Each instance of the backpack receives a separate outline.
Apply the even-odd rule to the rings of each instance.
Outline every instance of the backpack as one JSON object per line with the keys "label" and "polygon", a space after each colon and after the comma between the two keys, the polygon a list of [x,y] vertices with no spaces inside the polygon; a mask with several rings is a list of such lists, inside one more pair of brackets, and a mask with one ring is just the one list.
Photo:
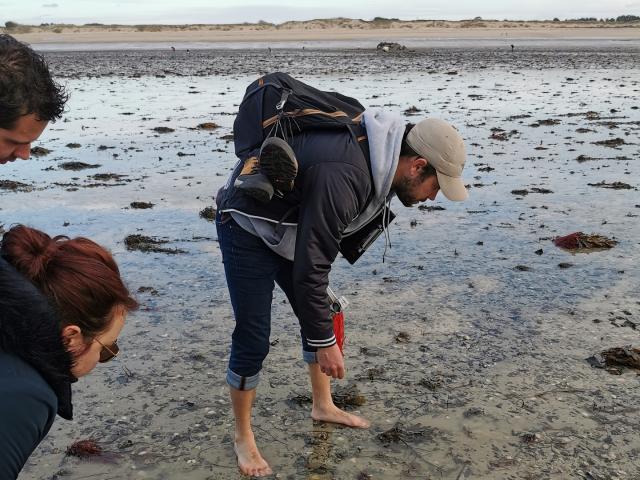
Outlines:
{"label": "backpack", "polygon": [[234,123],[234,141],[236,157],[243,161],[255,154],[265,139],[271,136],[277,136],[285,140],[304,131],[315,129],[349,129],[355,134],[361,131],[360,124],[365,107],[356,99],[334,92],[327,92],[319,90],[291,77],[287,73],[275,72],[264,76],[250,84],[247,88]]}

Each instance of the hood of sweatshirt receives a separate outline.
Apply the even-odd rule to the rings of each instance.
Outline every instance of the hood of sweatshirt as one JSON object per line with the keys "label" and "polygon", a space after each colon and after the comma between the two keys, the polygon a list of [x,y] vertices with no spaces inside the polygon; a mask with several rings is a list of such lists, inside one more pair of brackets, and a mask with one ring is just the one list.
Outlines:
{"label": "hood of sweatshirt", "polygon": [[355,232],[367,223],[390,199],[392,195],[390,191],[398,164],[402,141],[406,123],[398,113],[389,112],[378,108],[366,109],[363,115],[363,120],[366,130],[369,147],[371,170],[374,189],[374,194],[366,209],[345,229],[345,235]]}

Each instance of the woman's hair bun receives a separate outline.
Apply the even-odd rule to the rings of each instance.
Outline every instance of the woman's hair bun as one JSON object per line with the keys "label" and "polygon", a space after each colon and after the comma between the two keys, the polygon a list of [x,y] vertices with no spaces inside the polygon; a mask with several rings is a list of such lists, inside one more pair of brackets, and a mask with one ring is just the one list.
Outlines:
{"label": "woman's hair bun", "polygon": [[61,325],[78,325],[87,339],[105,330],[114,317],[114,307],[121,306],[128,311],[135,309],[138,305],[121,279],[117,265],[109,251],[87,238],[79,237],[71,239],[65,236],[52,237],[41,231],[21,225],[16,225],[4,234],[0,248],[0,255],[35,285],[48,299],[57,312]]}
{"label": "woman's hair bun", "polygon": [[45,233],[23,225],[16,225],[4,234],[0,250],[0,254],[21,273],[38,285],[40,279],[44,276],[48,265],[58,250],[59,246],[58,242]]}

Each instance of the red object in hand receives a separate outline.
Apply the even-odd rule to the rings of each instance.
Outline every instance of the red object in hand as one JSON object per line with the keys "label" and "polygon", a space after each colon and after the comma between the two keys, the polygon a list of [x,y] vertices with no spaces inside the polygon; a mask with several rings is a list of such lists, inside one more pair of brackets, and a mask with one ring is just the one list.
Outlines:
{"label": "red object in hand", "polygon": [[333,314],[333,322],[334,334],[336,338],[337,344],[342,354],[344,354],[343,349],[344,342],[345,338],[344,319],[344,312],[338,312]]}

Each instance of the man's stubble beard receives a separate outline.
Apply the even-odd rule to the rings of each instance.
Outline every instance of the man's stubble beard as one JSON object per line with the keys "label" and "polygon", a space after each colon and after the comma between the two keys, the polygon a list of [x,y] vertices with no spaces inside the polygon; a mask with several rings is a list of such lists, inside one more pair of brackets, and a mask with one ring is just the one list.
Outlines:
{"label": "man's stubble beard", "polygon": [[400,201],[405,207],[411,207],[418,203],[416,199],[412,197],[410,191],[411,187],[416,183],[405,177],[399,179],[397,184],[393,190],[397,197]]}

